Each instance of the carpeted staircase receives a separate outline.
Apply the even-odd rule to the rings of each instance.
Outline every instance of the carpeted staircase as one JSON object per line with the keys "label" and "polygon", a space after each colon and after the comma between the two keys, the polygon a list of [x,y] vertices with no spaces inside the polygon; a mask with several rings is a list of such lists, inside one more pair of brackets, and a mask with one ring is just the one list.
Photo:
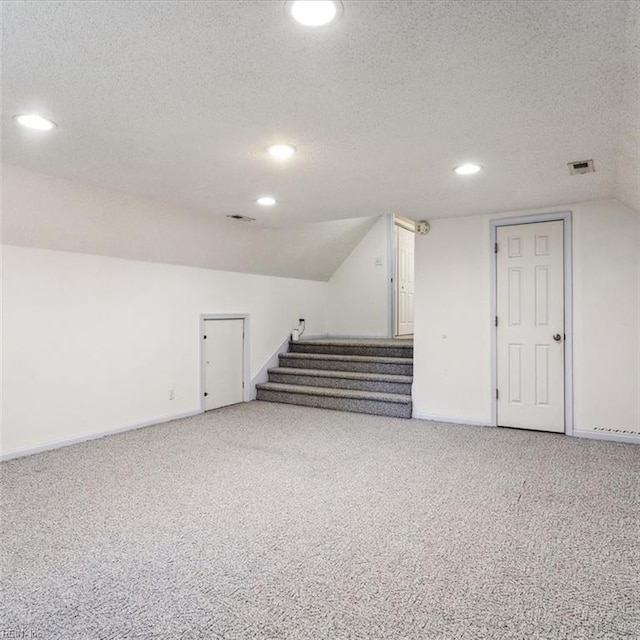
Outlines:
{"label": "carpeted staircase", "polygon": [[261,400],[396,417],[410,418],[412,414],[411,390],[413,366],[413,344],[412,340],[317,339],[290,342],[288,352],[280,355],[278,368],[269,369],[269,381],[257,385],[257,399]]}

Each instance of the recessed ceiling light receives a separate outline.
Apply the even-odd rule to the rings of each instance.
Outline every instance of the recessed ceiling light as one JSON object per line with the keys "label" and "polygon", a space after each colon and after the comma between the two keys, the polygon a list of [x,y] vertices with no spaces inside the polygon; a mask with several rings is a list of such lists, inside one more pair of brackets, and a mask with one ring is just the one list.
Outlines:
{"label": "recessed ceiling light", "polygon": [[303,25],[312,27],[323,26],[335,20],[339,13],[342,7],[341,2],[334,0],[296,0],[287,3],[288,10],[292,18]]}
{"label": "recessed ceiling light", "polygon": [[273,159],[280,160],[286,160],[292,157],[295,153],[296,149],[292,145],[282,144],[277,144],[269,147],[268,152]]}
{"label": "recessed ceiling light", "polygon": [[14,119],[21,125],[28,128],[44,131],[51,130],[58,126],[52,121],[35,114],[23,114],[14,116]]}
{"label": "recessed ceiling light", "polygon": [[276,200],[272,197],[268,196],[264,196],[257,199],[256,201],[259,205],[264,206],[272,206],[276,204]]}
{"label": "recessed ceiling light", "polygon": [[466,163],[455,168],[454,170],[457,174],[462,175],[472,175],[478,173],[483,168],[479,165],[471,163]]}

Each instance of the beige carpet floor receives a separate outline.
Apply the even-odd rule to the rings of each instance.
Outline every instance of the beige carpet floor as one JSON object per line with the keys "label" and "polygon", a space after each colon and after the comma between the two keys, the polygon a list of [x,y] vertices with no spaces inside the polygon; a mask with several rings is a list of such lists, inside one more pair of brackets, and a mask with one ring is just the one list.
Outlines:
{"label": "beige carpet floor", "polygon": [[640,634],[640,447],[522,431],[459,426],[254,402],[2,464],[2,589],[0,637],[78,640],[162,639],[289,640],[393,639],[448,640],[639,640]]}

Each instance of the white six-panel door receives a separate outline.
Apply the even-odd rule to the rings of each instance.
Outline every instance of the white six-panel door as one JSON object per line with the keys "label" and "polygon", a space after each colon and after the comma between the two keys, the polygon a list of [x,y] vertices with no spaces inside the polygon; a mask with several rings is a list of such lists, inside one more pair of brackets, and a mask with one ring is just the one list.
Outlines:
{"label": "white six-panel door", "polygon": [[209,410],[242,402],[244,398],[243,382],[244,374],[244,356],[243,333],[244,323],[242,319],[217,319],[205,321],[205,409]]}
{"label": "white six-panel door", "polygon": [[397,248],[397,274],[396,278],[397,298],[397,335],[414,334],[414,297],[415,279],[414,275],[415,249],[415,233],[400,226],[396,226]]}
{"label": "white six-panel door", "polygon": [[554,221],[498,227],[497,232],[497,413],[498,425],[562,433],[565,429],[564,351],[564,280],[563,221]]}

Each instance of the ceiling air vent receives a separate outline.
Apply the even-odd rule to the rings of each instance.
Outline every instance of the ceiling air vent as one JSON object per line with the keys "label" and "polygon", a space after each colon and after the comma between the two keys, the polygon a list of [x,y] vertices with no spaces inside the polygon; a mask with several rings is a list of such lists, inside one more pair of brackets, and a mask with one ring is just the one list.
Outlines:
{"label": "ceiling air vent", "polygon": [[240,221],[247,222],[255,221],[255,218],[250,217],[237,214],[233,214],[235,215],[229,215],[225,216],[232,219]]}
{"label": "ceiling air vent", "polygon": [[594,165],[592,159],[588,160],[578,161],[568,163],[571,175],[581,174],[593,172],[595,171]]}

